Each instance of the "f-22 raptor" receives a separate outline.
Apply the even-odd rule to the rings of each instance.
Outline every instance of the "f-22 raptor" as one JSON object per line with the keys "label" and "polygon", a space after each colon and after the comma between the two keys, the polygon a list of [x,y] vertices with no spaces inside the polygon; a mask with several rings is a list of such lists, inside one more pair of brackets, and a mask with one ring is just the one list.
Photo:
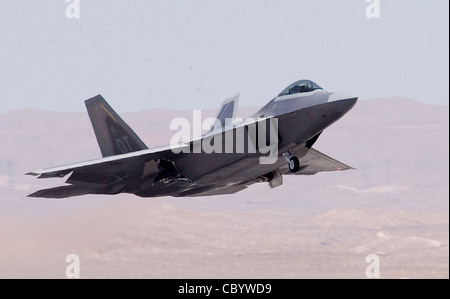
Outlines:
{"label": "f-22 raptor", "polygon": [[[300,80],[290,85],[258,111],[248,118],[254,121],[236,119],[238,97],[226,100],[217,114],[217,121],[210,131],[196,140],[150,149],[116,113],[100,94],[85,101],[87,109],[103,158],[64,166],[34,171],[27,173],[41,178],[68,177],[64,186],[41,190],[29,195],[31,197],[54,198],[64,198],[92,194],[109,194],[130,193],[142,197],[153,197],[168,196],[179,197],[210,196],[224,194],[233,194],[245,189],[255,183],[266,182],[272,188],[282,185],[284,175],[312,175],[322,171],[348,170],[352,168],[312,148],[323,131],[351,110],[358,100],[357,96],[339,92],[335,93],[327,92],[311,80]],[[268,153],[261,150],[267,143],[267,138],[275,141],[275,155],[270,163],[261,163],[261,158],[266,157]],[[220,140],[219,148],[230,151],[207,151],[198,144],[210,144],[211,140]],[[276,123],[276,130],[260,130],[262,121],[266,124]],[[262,147],[260,141],[263,136],[265,141]],[[243,140],[237,136],[244,136]]]}

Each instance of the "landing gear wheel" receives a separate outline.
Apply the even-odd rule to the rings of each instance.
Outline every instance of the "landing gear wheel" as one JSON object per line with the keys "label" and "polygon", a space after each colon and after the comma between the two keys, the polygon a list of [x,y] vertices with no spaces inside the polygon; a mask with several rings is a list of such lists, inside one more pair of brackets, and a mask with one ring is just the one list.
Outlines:
{"label": "landing gear wheel", "polygon": [[289,158],[288,164],[289,170],[293,173],[297,173],[299,171],[300,167],[300,163],[298,158],[294,156],[293,156]]}

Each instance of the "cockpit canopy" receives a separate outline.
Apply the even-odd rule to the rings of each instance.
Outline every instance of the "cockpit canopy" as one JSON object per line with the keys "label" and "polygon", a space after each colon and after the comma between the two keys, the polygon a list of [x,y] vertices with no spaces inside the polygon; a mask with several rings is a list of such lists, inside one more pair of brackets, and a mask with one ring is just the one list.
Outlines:
{"label": "cockpit canopy", "polygon": [[278,97],[295,94],[300,93],[310,92],[316,90],[323,90],[321,87],[312,81],[308,80],[301,80],[294,83],[293,83],[284,90],[278,95]]}

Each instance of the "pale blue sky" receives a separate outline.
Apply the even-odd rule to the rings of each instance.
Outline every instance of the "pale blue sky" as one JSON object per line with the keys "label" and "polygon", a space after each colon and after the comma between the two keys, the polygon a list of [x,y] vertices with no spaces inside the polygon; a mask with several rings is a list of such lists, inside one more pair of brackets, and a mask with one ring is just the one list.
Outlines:
{"label": "pale blue sky", "polygon": [[381,0],[381,19],[367,19],[365,13],[367,3],[363,0],[117,0],[81,0],[81,19],[66,19],[65,10],[68,4],[63,0],[0,0],[0,112],[26,108],[73,112],[85,111],[83,100],[101,93],[119,113],[159,107],[182,109],[213,108],[219,106],[224,99],[241,92],[240,105],[263,105],[293,81],[305,78],[311,79],[329,91],[349,91],[364,99],[392,96],[402,96],[429,103],[449,105],[449,0]]}

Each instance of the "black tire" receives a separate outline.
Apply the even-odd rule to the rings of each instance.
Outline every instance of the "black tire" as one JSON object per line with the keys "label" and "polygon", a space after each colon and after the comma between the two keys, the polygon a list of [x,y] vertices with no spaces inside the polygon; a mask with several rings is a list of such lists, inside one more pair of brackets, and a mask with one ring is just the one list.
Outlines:
{"label": "black tire", "polygon": [[289,170],[293,173],[297,173],[299,171],[300,167],[300,163],[298,158],[294,156],[290,158],[290,160],[288,164]]}

